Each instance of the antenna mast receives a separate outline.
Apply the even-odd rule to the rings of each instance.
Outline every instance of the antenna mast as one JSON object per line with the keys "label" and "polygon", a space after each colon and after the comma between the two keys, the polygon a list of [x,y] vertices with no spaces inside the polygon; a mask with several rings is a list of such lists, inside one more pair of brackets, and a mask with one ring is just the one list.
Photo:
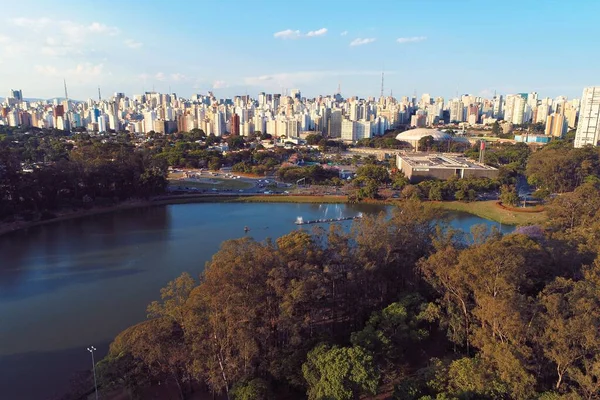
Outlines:
{"label": "antenna mast", "polygon": [[382,71],[381,83],[380,98],[383,98],[384,94],[384,72]]}
{"label": "antenna mast", "polygon": [[65,98],[68,104],[68,95],[66,81],[67,80],[63,79],[64,84]]}

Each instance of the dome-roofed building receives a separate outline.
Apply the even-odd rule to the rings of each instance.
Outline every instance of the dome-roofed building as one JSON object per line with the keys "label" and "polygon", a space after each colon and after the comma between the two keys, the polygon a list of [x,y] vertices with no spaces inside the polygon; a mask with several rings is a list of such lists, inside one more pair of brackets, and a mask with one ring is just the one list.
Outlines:
{"label": "dome-roofed building", "polygon": [[469,141],[466,138],[452,135],[448,133],[435,129],[427,128],[415,128],[417,129],[408,130],[400,133],[396,136],[396,140],[410,144],[414,149],[418,149],[419,140],[423,138],[428,136],[432,136],[434,141],[439,142],[446,142],[450,141],[463,143],[467,143]]}

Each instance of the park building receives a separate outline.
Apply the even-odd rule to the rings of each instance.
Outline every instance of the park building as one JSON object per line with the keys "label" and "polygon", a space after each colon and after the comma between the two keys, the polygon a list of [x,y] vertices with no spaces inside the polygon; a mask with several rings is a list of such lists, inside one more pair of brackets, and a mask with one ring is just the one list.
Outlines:
{"label": "park building", "polygon": [[403,153],[397,155],[396,163],[399,170],[401,170],[411,183],[417,183],[424,180],[433,179],[438,179],[445,180],[453,177],[464,178],[488,178],[493,179],[498,176],[498,169],[487,165],[470,160],[463,156],[455,154],[422,153],[412,154]]}
{"label": "park building", "polygon": [[431,136],[435,142],[450,144],[455,143],[463,143],[468,146],[468,139],[461,136],[454,136],[448,133],[436,129],[422,128],[418,128],[402,132],[396,136],[396,140],[397,140],[406,144],[415,151],[424,150],[427,149],[419,149],[419,141],[425,137]]}

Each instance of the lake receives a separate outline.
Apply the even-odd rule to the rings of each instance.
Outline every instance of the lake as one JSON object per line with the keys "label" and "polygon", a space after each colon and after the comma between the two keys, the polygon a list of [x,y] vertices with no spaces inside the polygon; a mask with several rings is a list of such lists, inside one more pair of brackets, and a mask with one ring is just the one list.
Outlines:
{"label": "lake", "polygon": [[[251,228],[247,235],[259,240],[278,237],[296,229],[310,229],[311,225],[300,228],[293,224],[298,215],[306,219],[329,218],[383,212],[386,207],[373,205],[320,204],[215,203],[211,204],[185,204],[149,207],[86,217],[48,224],[0,236],[0,397],[8,399],[43,399],[64,390],[73,372],[91,368],[90,353],[85,349],[92,344],[98,349],[97,360],[104,356],[112,339],[122,330],[145,319],[145,310],[148,303],[159,298],[159,289],[186,270],[197,277],[224,240],[243,237],[245,225]],[[451,226],[468,231],[473,224],[498,225],[470,214],[452,213]],[[504,226],[502,231],[509,232],[514,228]]]}

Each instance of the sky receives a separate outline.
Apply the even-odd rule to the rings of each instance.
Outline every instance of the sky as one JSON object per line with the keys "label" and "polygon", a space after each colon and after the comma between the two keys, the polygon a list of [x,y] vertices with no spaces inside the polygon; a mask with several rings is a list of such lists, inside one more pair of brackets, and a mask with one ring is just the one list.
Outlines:
{"label": "sky", "polygon": [[57,1],[21,0],[4,3],[0,15],[0,96],[7,96],[10,89],[21,89],[25,98],[49,98],[64,95],[63,78],[67,82],[70,98],[81,100],[96,98],[99,86],[105,98],[118,91],[131,95],[146,91],[173,92],[184,97],[211,91],[219,98],[248,94],[254,97],[260,92],[277,93],[299,88],[306,97],[336,93],[339,85],[343,96],[380,96],[381,74],[385,73],[384,94],[398,96],[427,93],[448,98],[467,93],[482,96],[537,91],[540,97],[580,97],[584,86],[600,85],[600,24],[596,21],[600,11],[599,0],[514,0],[496,1],[466,0],[304,0],[300,1],[236,0],[149,0]]}

